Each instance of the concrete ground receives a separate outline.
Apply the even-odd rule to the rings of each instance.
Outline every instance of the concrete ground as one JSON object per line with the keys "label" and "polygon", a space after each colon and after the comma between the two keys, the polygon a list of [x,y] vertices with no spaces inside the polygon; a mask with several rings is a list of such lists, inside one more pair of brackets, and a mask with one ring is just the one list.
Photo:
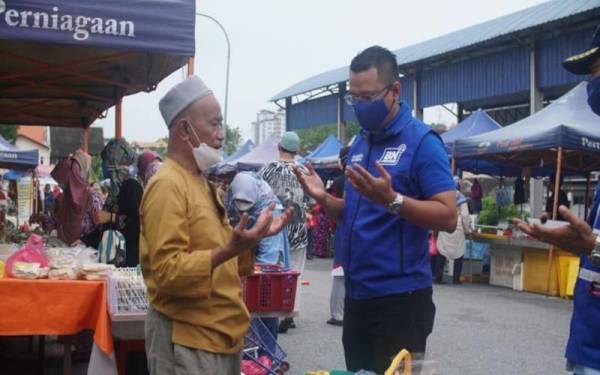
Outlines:
{"label": "concrete ground", "polygon": [[[572,302],[564,300],[488,286],[463,284],[458,286],[444,285],[434,287],[434,299],[437,309],[434,331],[428,342],[427,362],[424,373],[449,375],[488,374],[565,374],[564,350],[568,336],[569,323],[572,310]],[[297,327],[280,336],[279,341],[288,354],[292,374],[304,374],[307,369],[345,369],[341,338],[342,328],[324,324],[329,317],[329,296],[331,284],[330,260],[307,261],[304,279],[309,280],[311,285],[303,287],[301,317],[297,319]]]}

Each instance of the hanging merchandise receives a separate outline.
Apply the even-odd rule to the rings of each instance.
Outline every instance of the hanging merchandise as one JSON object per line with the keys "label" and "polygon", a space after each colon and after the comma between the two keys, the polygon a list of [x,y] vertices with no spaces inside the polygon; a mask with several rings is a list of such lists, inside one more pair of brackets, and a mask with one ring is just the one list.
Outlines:
{"label": "hanging merchandise", "polygon": [[518,177],[515,181],[514,186],[514,204],[517,205],[521,205],[525,203],[526,203],[525,183],[523,178],[522,177]]}

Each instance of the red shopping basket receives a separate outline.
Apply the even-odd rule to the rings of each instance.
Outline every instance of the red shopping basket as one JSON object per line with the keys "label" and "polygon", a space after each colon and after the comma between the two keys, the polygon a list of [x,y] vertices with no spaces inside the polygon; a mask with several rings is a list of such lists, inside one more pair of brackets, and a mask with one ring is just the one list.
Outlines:
{"label": "red shopping basket", "polygon": [[297,285],[299,275],[298,271],[284,270],[279,266],[275,265],[262,265],[261,270],[253,275],[246,278],[244,286],[244,299],[247,307],[250,312],[292,312],[294,308]]}

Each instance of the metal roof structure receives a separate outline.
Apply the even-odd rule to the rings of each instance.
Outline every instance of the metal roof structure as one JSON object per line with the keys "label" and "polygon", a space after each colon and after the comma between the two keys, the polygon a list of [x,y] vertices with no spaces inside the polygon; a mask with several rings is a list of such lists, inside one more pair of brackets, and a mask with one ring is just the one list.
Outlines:
{"label": "metal roof structure", "polygon": [[[570,18],[596,9],[600,11],[600,0],[553,0],[488,21],[394,51],[400,68],[410,68],[413,64],[446,55],[461,53],[490,42],[501,42],[503,38],[511,40],[530,34],[533,29],[552,25],[560,25],[560,21],[566,18]],[[348,80],[348,65],[340,68],[331,70],[306,79],[284,90],[272,97],[270,101],[277,101],[284,98],[302,94]]]}

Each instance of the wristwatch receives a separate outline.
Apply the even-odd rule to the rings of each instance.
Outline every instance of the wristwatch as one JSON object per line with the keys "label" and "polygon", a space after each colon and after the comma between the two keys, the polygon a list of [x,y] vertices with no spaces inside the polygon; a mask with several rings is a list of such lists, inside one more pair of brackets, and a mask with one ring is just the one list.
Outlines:
{"label": "wristwatch", "polygon": [[388,204],[387,208],[388,212],[389,212],[395,215],[399,215],[403,205],[404,200],[404,196],[399,193],[397,193],[394,199],[391,203]]}
{"label": "wristwatch", "polygon": [[588,258],[591,264],[596,267],[600,267],[600,235],[596,235],[595,244]]}

